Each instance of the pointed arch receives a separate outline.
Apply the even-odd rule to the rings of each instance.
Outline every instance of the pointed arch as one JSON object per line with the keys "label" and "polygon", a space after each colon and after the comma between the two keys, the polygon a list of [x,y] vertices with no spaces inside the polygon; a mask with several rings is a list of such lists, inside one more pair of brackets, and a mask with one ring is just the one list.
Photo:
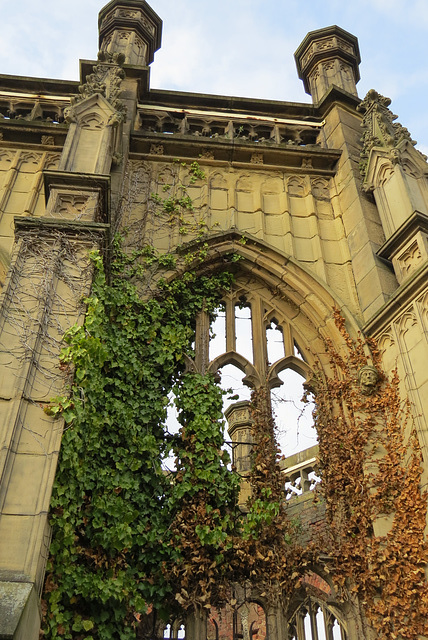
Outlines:
{"label": "pointed arch", "polygon": [[[299,336],[306,347],[309,358],[314,362],[316,353],[320,354],[325,353],[324,339],[331,340],[339,350],[345,346],[343,339],[335,325],[333,318],[333,308],[340,309],[351,337],[357,338],[360,328],[357,320],[340,298],[334,295],[330,288],[312,273],[294,259],[263,241],[248,234],[244,235],[236,231],[228,231],[215,234],[203,239],[206,249],[206,260],[197,268],[201,272],[226,268],[232,269],[241,280],[240,286],[246,286],[251,294],[254,289],[253,283],[257,283],[267,305],[270,299],[270,305],[280,309],[284,318],[299,327]],[[234,262],[228,261],[233,254]]]}

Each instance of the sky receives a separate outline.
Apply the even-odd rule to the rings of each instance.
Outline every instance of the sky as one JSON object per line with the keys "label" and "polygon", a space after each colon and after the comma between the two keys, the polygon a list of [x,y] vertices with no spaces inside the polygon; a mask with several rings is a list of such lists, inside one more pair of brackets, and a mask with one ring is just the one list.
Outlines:
{"label": "sky", "polygon": [[[426,112],[428,101],[428,0],[227,0],[151,0],[150,5],[163,21],[162,47],[156,54],[151,70],[151,87],[155,88],[298,102],[311,102],[296,71],[294,53],[308,31],[336,24],[358,37],[362,61],[360,68],[361,80],[357,86],[361,99],[371,87],[393,100],[391,108],[401,122],[418,142],[418,148],[428,155],[428,135]],[[22,0],[15,2],[0,0],[2,27],[0,35],[0,73],[5,74],[78,80],[79,74],[78,59],[96,59],[98,47],[97,25],[99,11],[104,4],[102,0]],[[281,402],[285,408],[295,403],[301,391],[298,387],[293,398],[281,397],[276,406],[279,427],[285,429],[285,421],[281,424]],[[304,440],[310,434],[310,427],[301,421],[299,440],[287,454],[314,442]],[[301,407],[295,409],[295,425],[299,419]]]}
{"label": "sky", "polygon": [[[360,68],[361,80],[357,88],[362,99],[371,87],[392,99],[392,108],[401,123],[409,129],[420,150],[428,154],[428,132],[426,124],[426,106],[428,102],[428,0],[266,0],[151,0],[150,4],[163,21],[163,45],[156,54],[151,73],[151,87],[156,88],[300,102],[311,102],[296,74],[294,52],[308,31],[336,24],[357,36],[359,40],[362,62]],[[18,75],[78,79],[78,59],[96,59],[97,49],[97,15],[103,4],[103,0],[21,0],[17,3],[0,0],[2,27],[0,38],[0,73]]]}

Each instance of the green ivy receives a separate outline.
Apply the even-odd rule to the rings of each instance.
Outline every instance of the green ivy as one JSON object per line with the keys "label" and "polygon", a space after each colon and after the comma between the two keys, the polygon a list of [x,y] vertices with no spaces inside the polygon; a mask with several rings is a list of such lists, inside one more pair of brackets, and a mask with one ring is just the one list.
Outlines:
{"label": "green ivy", "polygon": [[[159,612],[174,594],[168,568],[179,561],[179,552],[171,541],[170,524],[185,500],[200,489],[185,471],[183,481],[172,485],[162,468],[162,461],[173,447],[182,469],[189,452],[182,453],[182,438],[169,438],[165,424],[169,392],[176,385],[180,412],[187,416],[196,376],[184,373],[184,355],[192,356],[195,316],[203,309],[213,314],[222,292],[230,287],[233,277],[227,272],[199,277],[189,271],[172,282],[160,281],[154,298],[142,299],[139,290],[145,274],[172,267],[172,256],[157,256],[151,247],[127,256],[122,250],[120,241],[116,239],[111,267],[112,282],[107,284],[101,258],[94,254],[95,275],[92,294],[87,301],[87,315],[83,326],[75,326],[66,333],[62,362],[74,374],[70,397],[58,399],[51,409],[52,413],[62,414],[66,423],[51,503],[52,542],[45,593],[45,636],[49,638],[134,638],[136,620],[150,602]],[[218,451],[222,445],[221,393],[215,384],[214,397],[194,398],[201,418],[193,433],[198,458],[194,478],[205,486],[217,484],[215,502],[227,508],[232,499],[226,453]]]}
{"label": "green ivy", "polygon": [[[72,640],[134,640],[140,619],[149,610],[164,618],[190,608],[222,605],[232,582],[256,575],[261,543],[269,539],[282,549],[285,530],[276,487],[272,495],[270,473],[258,473],[264,479],[250,504],[247,517],[237,507],[240,477],[230,469],[230,458],[223,448],[222,391],[213,375],[186,371],[186,365],[193,356],[196,316],[203,310],[213,317],[223,295],[231,286],[234,278],[229,270],[199,276],[188,267],[205,259],[209,246],[202,241],[194,254],[179,248],[176,254],[158,254],[152,246],[124,252],[120,235],[113,242],[107,279],[101,255],[93,253],[94,279],[84,325],[71,327],[64,338],[66,344],[61,360],[72,381],[69,395],[54,400],[47,412],[65,419],[65,427],[51,502],[52,541],[43,598],[44,638]],[[203,221],[190,225],[185,213],[193,210],[184,185],[180,183],[177,197],[172,195],[168,184],[164,188],[165,197],[153,196],[167,225],[175,225],[202,240]],[[178,435],[170,435],[166,424],[168,397],[174,392],[181,430]],[[265,433],[263,442],[256,441],[255,468],[266,467],[266,438],[273,439],[267,461],[275,462],[274,438]],[[190,185],[205,177],[197,163],[188,166]],[[176,457],[176,473],[167,475],[161,464],[170,454]],[[181,275],[171,280],[171,271],[187,267]],[[268,580],[273,569],[268,565]]]}

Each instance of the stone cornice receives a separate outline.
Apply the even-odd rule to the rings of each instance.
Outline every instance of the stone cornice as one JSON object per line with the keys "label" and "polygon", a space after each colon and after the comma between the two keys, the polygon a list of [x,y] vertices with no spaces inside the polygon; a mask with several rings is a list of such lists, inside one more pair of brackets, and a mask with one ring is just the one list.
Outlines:
{"label": "stone cornice", "polygon": [[375,336],[381,332],[396,316],[408,304],[427,288],[428,278],[428,264],[424,264],[401,286],[397,289],[391,297],[374,315],[363,327],[363,332],[369,336]]}

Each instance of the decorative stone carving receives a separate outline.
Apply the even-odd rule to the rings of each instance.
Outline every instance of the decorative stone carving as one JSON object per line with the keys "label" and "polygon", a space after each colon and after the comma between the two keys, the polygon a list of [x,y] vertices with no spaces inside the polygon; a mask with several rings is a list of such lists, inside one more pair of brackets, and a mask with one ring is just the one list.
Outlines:
{"label": "decorative stone carving", "polygon": [[417,242],[415,242],[403,252],[399,258],[399,262],[401,263],[401,267],[404,273],[407,274],[412,271],[413,271],[418,267],[422,257],[421,253],[420,248]]}
{"label": "decorative stone carving", "polygon": [[311,191],[313,196],[318,199],[325,200],[330,200],[329,185],[329,181],[324,178],[315,178],[311,180]]}
{"label": "decorative stone carving", "polygon": [[253,164],[263,164],[264,162],[264,157],[262,153],[253,153],[251,156],[250,162]]}
{"label": "decorative stone carving", "polygon": [[99,215],[97,215],[99,204],[98,192],[93,192],[81,190],[77,191],[73,189],[59,189],[54,187],[51,192],[51,196],[46,211],[46,216],[56,218],[64,218],[68,220],[76,220],[95,221]]}
{"label": "decorative stone carving", "polygon": [[213,152],[206,149],[205,149],[201,152],[200,157],[202,159],[215,159],[215,156]]}
{"label": "decorative stone carving", "polygon": [[129,18],[133,19],[141,17],[141,13],[138,11],[127,9],[120,9],[118,12],[118,17],[122,17]]}
{"label": "decorative stone carving", "polygon": [[98,94],[103,96],[115,110],[115,115],[109,120],[109,125],[116,126],[126,119],[126,107],[119,98],[121,91],[121,84],[125,76],[125,72],[121,67],[125,59],[123,54],[114,53],[112,54],[105,51],[100,51],[98,55],[98,63],[93,68],[93,73],[86,76],[86,83],[79,86],[79,93],[80,95],[71,99],[71,105],[64,111],[65,119],[68,123],[75,121],[75,105],[93,95]]}
{"label": "decorative stone carving", "polygon": [[305,181],[303,177],[297,176],[291,176],[288,181],[288,195],[295,197],[305,197]]}
{"label": "decorative stone carving", "polygon": [[43,119],[43,110],[39,102],[36,102],[33,107],[29,115],[28,115],[23,119],[30,121],[39,120]]}
{"label": "decorative stone carving", "polygon": [[366,176],[369,156],[371,151],[375,146],[384,147],[390,149],[390,157],[392,164],[396,164],[400,162],[400,151],[396,148],[402,141],[407,140],[414,146],[417,142],[412,139],[408,130],[399,123],[393,122],[398,118],[389,108],[391,102],[390,98],[383,96],[373,89],[367,93],[363,101],[358,105],[357,110],[363,114],[363,119],[362,126],[364,130],[362,139],[363,145],[361,156],[360,169],[364,180]]}
{"label": "decorative stone carving", "polygon": [[152,144],[150,148],[150,154],[155,155],[163,155],[164,153],[164,146],[161,144]]}
{"label": "decorative stone carving", "polygon": [[48,153],[46,159],[44,169],[47,170],[53,170],[57,169],[60,159],[60,154],[58,153]]}
{"label": "decorative stone carving", "polygon": [[315,43],[315,49],[316,51],[320,51],[333,48],[335,44],[334,39],[332,38],[328,38]]}
{"label": "decorative stone carving", "polygon": [[303,158],[302,160],[301,167],[304,168],[313,168],[312,161],[312,159],[310,158]]}
{"label": "decorative stone carving", "polygon": [[46,135],[42,135],[41,138],[41,144],[43,145],[54,146],[55,144],[55,140],[53,136]]}
{"label": "decorative stone carving", "polygon": [[370,365],[365,365],[359,370],[358,377],[359,381],[361,390],[364,395],[371,395],[374,391],[379,379],[379,375],[377,369]]}

